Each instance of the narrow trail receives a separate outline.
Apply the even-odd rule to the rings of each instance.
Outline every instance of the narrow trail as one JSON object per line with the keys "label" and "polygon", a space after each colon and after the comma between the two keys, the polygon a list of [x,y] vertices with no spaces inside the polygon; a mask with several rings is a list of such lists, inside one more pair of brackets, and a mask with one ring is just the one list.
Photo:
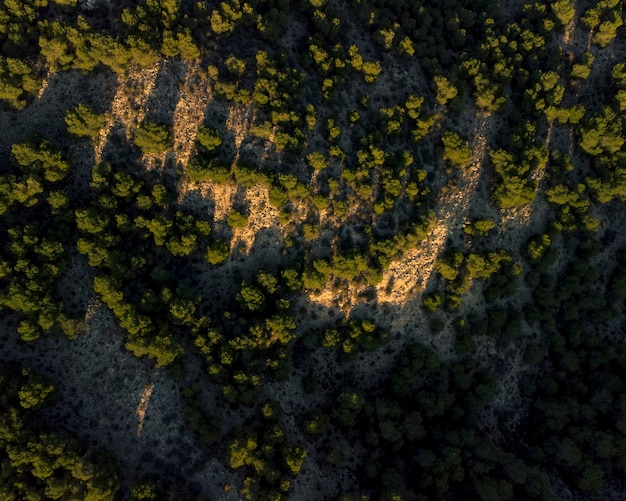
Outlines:
{"label": "narrow trail", "polygon": [[487,141],[493,124],[493,120],[490,115],[482,115],[474,129],[473,138],[471,142],[472,158],[470,162],[463,170],[459,185],[454,191],[442,194],[439,199],[437,208],[439,222],[424,240],[425,243],[407,252],[398,260],[393,262],[389,268],[384,272],[382,280],[378,287],[378,298],[380,302],[388,302],[398,304],[404,304],[417,289],[425,286],[434,269],[437,256],[441,252],[450,233],[461,228],[467,215],[469,203],[477,189],[482,165],[486,153]]}
{"label": "narrow trail", "polygon": [[137,432],[137,436],[140,437],[142,432],[145,417],[148,407],[151,395],[154,389],[154,384],[155,383],[151,382],[145,385],[141,398],[136,410],[136,414],[138,418]]}
{"label": "narrow trail", "polygon": [[109,134],[113,128],[119,125],[123,126],[126,138],[130,138],[131,130],[145,117],[145,105],[153,90],[160,67],[160,62],[146,69],[131,68],[127,73],[118,76],[116,93],[112,101],[110,111],[105,114],[105,125],[100,132],[99,136],[94,142],[94,156],[96,164],[101,161],[102,151],[107,143]]}
{"label": "narrow trail", "polygon": [[37,97],[37,99],[41,99],[44,94],[46,91],[50,82],[50,79],[53,75],[53,73],[48,69],[45,76],[42,78],[41,85],[38,92]]}

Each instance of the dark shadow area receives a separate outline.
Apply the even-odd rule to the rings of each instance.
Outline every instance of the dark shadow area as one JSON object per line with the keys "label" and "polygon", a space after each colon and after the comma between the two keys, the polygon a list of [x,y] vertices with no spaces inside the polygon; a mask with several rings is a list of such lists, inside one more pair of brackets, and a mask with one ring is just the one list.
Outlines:
{"label": "dark shadow area", "polygon": [[68,71],[62,73],[54,74],[50,79],[41,97],[34,100],[21,111],[3,111],[0,115],[0,130],[4,131],[0,138],[0,156],[7,158],[10,154],[11,145],[22,141],[29,134],[39,134],[51,141],[65,154],[71,153],[70,136],[67,132],[64,118],[67,110],[81,103],[85,103],[98,112],[106,110],[115,93],[116,87],[116,76],[111,71],[95,72],[85,75],[77,71]]}
{"label": "dark shadow area", "polygon": [[173,114],[179,99],[180,93],[179,88],[185,76],[186,66],[181,62],[176,60],[168,59],[161,64],[156,79],[153,89],[144,106],[145,115],[144,120],[172,127],[173,123]]}

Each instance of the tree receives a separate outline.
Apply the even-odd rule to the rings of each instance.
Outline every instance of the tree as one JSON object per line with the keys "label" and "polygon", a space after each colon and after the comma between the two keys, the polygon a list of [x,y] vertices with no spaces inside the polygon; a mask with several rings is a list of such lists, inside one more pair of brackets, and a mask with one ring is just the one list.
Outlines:
{"label": "tree", "polygon": [[17,164],[27,173],[31,172],[41,174],[50,182],[56,182],[64,179],[69,171],[69,163],[63,159],[61,154],[55,146],[50,142],[44,139],[37,139],[25,143],[13,144],[11,148],[12,157]]}
{"label": "tree", "polygon": [[328,161],[324,155],[320,152],[315,151],[307,155],[306,159],[307,163],[312,169],[317,170],[321,170],[327,167]]}
{"label": "tree", "polygon": [[229,213],[227,217],[227,223],[231,228],[240,229],[246,227],[248,223],[248,219],[245,215],[238,211],[233,208]]}
{"label": "tree", "polygon": [[447,130],[442,137],[442,142],[444,147],[443,156],[444,161],[448,162],[453,166],[459,168],[470,162],[472,155],[470,150],[466,142],[462,141],[458,134]]}
{"label": "tree", "polygon": [[566,26],[573,20],[575,13],[575,9],[572,4],[571,0],[556,0],[550,4],[550,8],[555,16],[558,20],[561,26]]}
{"label": "tree", "polygon": [[213,150],[222,144],[222,136],[220,132],[216,129],[205,127],[200,127],[197,132],[196,137],[196,141],[204,148],[208,151],[212,151]]}
{"label": "tree", "polygon": [[434,80],[436,88],[436,100],[439,105],[445,106],[448,102],[456,97],[458,93],[457,89],[445,76],[434,76]]}
{"label": "tree", "polygon": [[230,247],[228,242],[221,240],[217,240],[209,245],[207,249],[206,259],[210,264],[215,265],[221,264],[223,262],[229,257],[230,253]]}
{"label": "tree", "polygon": [[41,405],[45,401],[46,397],[54,391],[54,385],[39,375],[25,369],[21,373],[28,378],[19,391],[19,399],[21,407],[25,409],[37,407]]}
{"label": "tree", "polygon": [[301,468],[303,462],[306,456],[306,451],[301,447],[296,445],[290,444],[286,444],[282,449],[283,456],[286,464],[289,469],[290,473],[294,476],[298,474]]}
{"label": "tree", "polygon": [[438,309],[442,302],[440,294],[434,293],[423,296],[422,303],[426,311],[433,313]]}
{"label": "tree", "polygon": [[249,311],[258,311],[264,308],[266,301],[263,292],[257,287],[244,281],[242,282],[240,291],[237,296],[238,299],[242,305]]}
{"label": "tree", "polygon": [[487,236],[490,231],[497,225],[492,220],[488,219],[483,219],[481,220],[476,220],[470,224],[466,224],[463,229],[465,234],[475,237],[483,237]]}
{"label": "tree", "polygon": [[135,144],[140,147],[143,153],[146,154],[156,155],[164,153],[167,149],[171,147],[171,134],[167,127],[153,122],[145,121],[135,130],[133,139]]}
{"label": "tree", "polygon": [[436,269],[443,278],[449,281],[453,281],[457,277],[460,266],[464,259],[463,254],[457,249],[451,248],[443,256],[437,259],[435,266]]}
{"label": "tree", "polygon": [[78,104],[77,106],[66,113],[65,120],[68,132],[77,136],[82,137],[96,138],[106,122],[104,115],[95,113],[89,106],[82,104]]}
{"label": "tree", "polygon": [[622,125],[621,121],[610,107],[604,106],[602,115],[597,115],[589,119],[582,125],[580,131],[581,137],[579,144],[586,152],[592,155],[599,155],[603,153],[613,154],[619,151],[626,140],[622,135]]}

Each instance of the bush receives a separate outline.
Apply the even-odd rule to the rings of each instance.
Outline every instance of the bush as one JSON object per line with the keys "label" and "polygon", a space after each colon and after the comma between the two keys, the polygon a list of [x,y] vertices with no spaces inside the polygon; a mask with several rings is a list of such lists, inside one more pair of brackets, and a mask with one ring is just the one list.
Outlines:
{"label": "bush", "polygon": [[442,302],[440,294],[435,293],[424,296],[422,303],[425,310],[432,313],[436,312],[440,306]]}

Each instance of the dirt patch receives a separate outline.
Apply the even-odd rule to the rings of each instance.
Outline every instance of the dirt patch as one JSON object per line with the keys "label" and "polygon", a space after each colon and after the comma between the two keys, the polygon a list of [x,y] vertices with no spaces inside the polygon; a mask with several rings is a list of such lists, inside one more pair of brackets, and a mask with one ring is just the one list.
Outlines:
{"label": "dirt patch", "polygon": [[180,91],[179,99],[173,114],[173,130],[174,150],[178,165],[186,166],[193,150],[195,138],[199,127],[203,122],[208,104],[213,98],[211,89],[207,79],[203,79],[198,76],[199,64],[194,62],[188,66]]}
{"label": "dirt patch", "polygon": [[122,130],[127,140],[131,138],[131,131],[144,118],[146,111],[146,104],[154,88],[161,63],[157,63],[150,67],[144,69],[130,68],[128,72],[117,77],[117,90],[111,102],[110,110],[105,115],[105,125],[100,132],[99,136],[94,143],[94,154],[96,163],[101,160],[103,150],[107,143],[111,132],[118,127]]}

